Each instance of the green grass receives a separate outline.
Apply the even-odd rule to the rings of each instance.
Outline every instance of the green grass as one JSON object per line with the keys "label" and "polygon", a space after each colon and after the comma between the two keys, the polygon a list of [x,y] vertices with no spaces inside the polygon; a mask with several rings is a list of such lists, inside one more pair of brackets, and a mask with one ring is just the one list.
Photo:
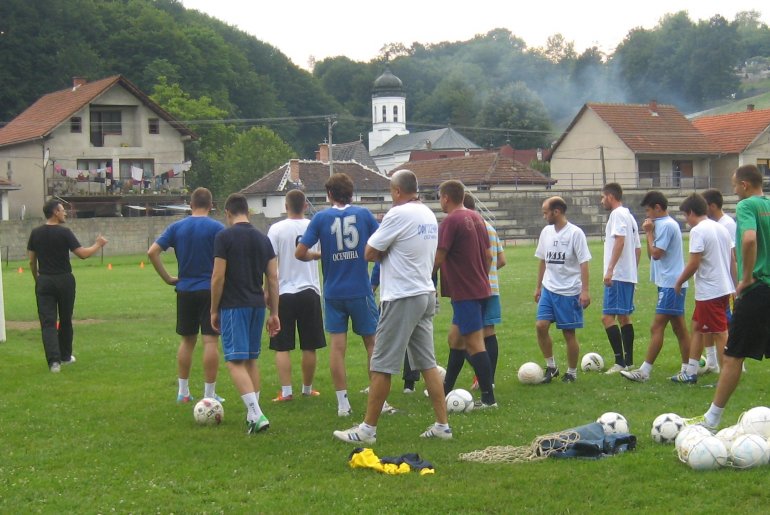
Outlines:
{"label": "green grass", "polygon": [[[339,419],[328,370],[328,350],[320,351],[316,384],[323,396],[275,406],[269,399],[279,390],[272,353],[267,349],[260,361],[263,374],[262,405],[272,424],[269,432],[249,437],[244,433],[244,409],[222,362],[217,391],[226,398],[224,424],[213,429],[194,425],[191,406],[176,406],[176,347],[174,294],[149,267],[139,268],[140,257],[111,258],[113,270],[97,260],[73,262],[78,283],[76,320],[90,319],[96,323],[75,325],[75,350],[79,362],[56,375],[47,372],[38,329],[8,329],[8,341],[0,345],[0,512],[163,512],[267,512],[290,513],[373,512],[611,512],[631,510],[651,512],[760,510],[767,504],[766,470],[695,473],[678,461],[671,446],[653,444],[648,429],[656,415],[670,411],[689,417],[705,412],[714,389],[670,384],[667,377],[678,371],[678,350],[670,332],[649,384],[634,384],[615,376],[579,373],[578,383],[523,387],[516,381],[516,369],[525,361],[543,362],[534,337],[535,304],[532,299],[537,264],[532,245],[507,249],[508,266],[501,271],[504,322],[498,329],[501,357],[496,381],[499,410],[451,416],[454,441],[423,441],[417,436],[432,420],[432,413],[423,395],[404,396],[396,379],[389,401],[403,412],[380,419],[375,452],[382,457],[416,451],[436,465],[436,475],[383,476],[371,471],[349,469],[346,458],[352,447],[333,440],[331,432],[361,420],[366,398],[357,391],[366,386],[365,356],[359,339],[351,336],[348,354],[349,383],[355,417]],[[640,442],[636,451],[600,461],[554,460],[523,464],[480,464],[459,462],[457,454],[494,445],[525,445],[538,435],[590,422],[607,410],[625,414]],[[6,320],[36,321],[32,279],[25,263],[16,262],[3,269]],[[611,362],[611,353],[601,325],[601,245],[594,242],[591,291],[593,303],[586,313],[586,328],[579,333],[583,353],[596,350]],[[766,367],[753,361],[725,413],[725,423],[734,423],[742,410],[769,403]],[[654,287],[647,281],[647,259],[643,259],[635,316],[637,365],[643,361],[655,299]],[[451,309],[445,298],[436,321],[435,341],[441,363],[447,356],[446,336]],[[200,351],[196,351],[191,386],[195,395],[202,393]],[[565,349],[561,335],[553,331],[557,361],[565,369]],[[467,366],[457,386],[468,388],[472,372]],[[295,354],[295,389],[300,365]]]}

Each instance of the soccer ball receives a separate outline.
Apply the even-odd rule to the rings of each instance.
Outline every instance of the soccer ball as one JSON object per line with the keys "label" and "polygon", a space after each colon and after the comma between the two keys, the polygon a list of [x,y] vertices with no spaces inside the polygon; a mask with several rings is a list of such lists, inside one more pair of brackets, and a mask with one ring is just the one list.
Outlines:
{"label": "soccer ball", "polygon": [[760,436],[755,434],[746,434],[737,437],[731,447],[730,451],[731,465],[736,468],[744,469],[767,464],[770,457],[770,446],[766,440]]}
{"label": "soccer ball", "polygon": [[451,413],[471,412],[474,406],[474,401],[471,393],[463,389],[455,389],[448,393],[446,397],[446,401],[447,411]]}
{"label": "soccer ball", "polygon": [[581,361],[581,368],[584,372],[595,371],[602,371],[604,368],[604,362],[602,356],[595,352],[591,352],[584,355]]}
{"label": "soccer ball", "polygon": [[712,436],[709,430],[702,426],[698,425],[694,425],[692,426],[687,426],[680,431],[675,440],[675,446],[680,460],[686,463],[689,454],[694,445],[704,438],[710,436]]}
{"label": "soccer ball", "polygon": [[224,411],[221,403],[215,399],[209,398],[204,398],[196,404],[193,411],[194,419],[199,425],[208,426],[218,425],[222,422],[224,415]]}
{"label": "soccer ball", "polygon": [[728,452],[721,440],[713,436],[705,436],[697,441],[691,448],[686,459],[687,464],[694,470],[713,470],[725,465],[728,458]]}
{"label": "soccer ball", "polygon": [[629,433],[629,428],[627,420],[623,415],[613,412],[606,412],[599,417],[596,422],[601,424],[605,434]]}
{"label": "soccer ball", "polygon": [[544,371],[537,363],[531,362],[527,362],[520,366],[517,374],[519,381],[523,384],[537,384],[541,383],[544,377]]}
{"label": "soccer ball", "polygon": [[745,434],[753,434],[758,435],[766,439],[770,436],[770,408],[762,406],[752,408],[744,413],[741,417],[739,423]]}
{"label": "soccer ball", "polygon": [[741,435],[745,434],[740,424],[738,424],[731,426],[727,427],[717,432],[715,436],[720,439],[724,443],[726,448],[729,450],[736,439]]}
{"label": "soccer ball", "polygon": [[679,415],[672,413],[664,413],[666,414],[659,415],[653,422],[651,430],[652,439],[656,442],[666,444],[674,442],[676,437],[685,426],[685,422]]}

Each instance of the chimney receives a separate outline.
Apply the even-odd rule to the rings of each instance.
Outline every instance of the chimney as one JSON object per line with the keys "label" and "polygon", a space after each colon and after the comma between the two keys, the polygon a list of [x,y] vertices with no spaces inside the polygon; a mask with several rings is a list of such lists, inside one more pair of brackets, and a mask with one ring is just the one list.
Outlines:
{"label": "chimney", "polygon": [[299,159],[291,159],[289,164],[290,170],[290,181],[296,184],[300,182],[299,173]]}
{"label": "chimney", "polygon": [[77,89],[79,87],[87,83],[87,78],[83,77],[76,76],[72,78],[73,84],[73,91]]}
{"label": "chimney", "polygon": [[329,162],[329,147],[328,143],[319,143],[319,149],[317,153],[317,160],[323,162]]}
{"label": "chimney", "polygon": [[654,99],[649,101],[649,109],[653,117],[654,116],[658,116],[657,107],[657,101]]}
{"label": "chimney", "polygon": [[754,111],[755,107],[755,105],[753,104],[747,104],[747,112],[751,112]]}

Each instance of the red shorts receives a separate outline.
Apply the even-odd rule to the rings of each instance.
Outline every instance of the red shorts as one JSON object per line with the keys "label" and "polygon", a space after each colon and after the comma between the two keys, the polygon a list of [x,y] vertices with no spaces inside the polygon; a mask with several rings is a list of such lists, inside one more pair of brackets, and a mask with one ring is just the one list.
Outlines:
{"label": "red shorts", "polygon": [[701,301],[695,300],[695,308],[692,318],[694,322],[694,331],[701,333],[719,333],[726,332],[728,328],[726,309],[729,305],[730,294],[722,297]]}

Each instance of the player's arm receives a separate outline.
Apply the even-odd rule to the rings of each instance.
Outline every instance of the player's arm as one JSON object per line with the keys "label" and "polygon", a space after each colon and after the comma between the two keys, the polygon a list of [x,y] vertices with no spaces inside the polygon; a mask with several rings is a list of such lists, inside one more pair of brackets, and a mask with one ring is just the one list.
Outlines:
{"label": "player's arm", "polygon": [[436,275],[440,268],[443,263],[445,262],[447,254],[447,250],[438,248],[436,252],[434,260],[434,265],[432,275]]}
{"label": "player's arm", "polygon": [[30,250],[28,252],[30,269],[35,283],[37,283],[38,275],[38,264],[36,255],[35,251]]}
{"label": "player's arm", "polygon": [[212,328],[219,332],[220,328],[219,311],[219,307],[222,295],[227,262],[224,258],[215,257],[211,281],[211,296],[210,315]]}
{"label": "player's arm", "polygon": [[367,244],[365,247],[364,256],[367,261],[372,262],[377,262],[381,261],[385,254],[385,252],[379,250]]}
{"label": "player's arm", "polygon": [[660,260],[666,252],[664,250],[654,246],[655,238],[655,229],[654,222],[648,218],[643,222],[643,229],[645,230],[647,254],[649,259],[656,260]]}
{"label": "player's arm", "polygon": [[499,270],[504,267],[507,263],[505,256],[504,249],[500,247],[501,251],[497,253],[497,269]]}
{"label": "player's arm", "polygon": [[674,285],[674,289],[677,295],[680,293],[683,284],[692,277],[700,266],[702,258],[702,253],[690,253],[688,261],[679,277]]}
{"label": "player's arm", "polygon": [[622,254],[625,242],[625,236],[616,235],[613,247],[607,269],[604,279],[604,283],[606,286],[610,286],[612,282],[612,278],[614,274],[614,268]]}
{"label": "player's arm", "polygon": [[535,292],[534,293],[534,298],[535,302],[539,302],[542,292],[542,283],[544,275],[546,269],[546,265],[545,261],[541,259],[539,262],[538,271],[538,275]]}
{"label": "player's arm", "polygon": [[298,243],[295,252],[295,257],[299,260],[307,262],[315,260],[320,259],[322,253],[311,251],[304,243]]}
{"label": "player's arm", "polygon": [[277,259],[273,258],[268,261],[267,268],[265,273],[266,277],[268,306],[269,314],[266,325],[269,336],[273,337],[277,335],[280,330],[279,307],[279,292]]}
{"label": "player's arm", "polygon": [[591,303],[589,291],[589,261],[584,261],[586,262],[580,263],[581,291],[579,297],[579,301],[581,305],[584,309],[588,307]]}
{"label": "player's arm", "polygon": [[743,232],[741,246],[742,244],[742,276],[736,288],[736,297],[740,297],[743,290],[755,282],[753,275],[754,267],[756,263],[757,245],[756,230],[750,229]]}
{"label": "player's arm", "polygon": [[72,251],[78,258],[82,259],[86,259],[90,257],[107,244],[108,240],[103,237],[102,235],[98,235],[93,245],[89,247],[80,247],[76,248]]}
{"label": "player's arm", "polygon": [[485,256],[486,266],[486,270],[488,274],[490,270],[493,262],[493,256],[491,247],[487,247]]}
{"label": "player's arm", "polygon": [[737,269],[737,260],[735,251],[734,246],[731,250],[730,255],[731,255],[730,268],[731,277],[733,281],[733,285],[735,286],[738,284]]}
{"label": "player's arm", "polygon": [[170,275],[164,267],[161,257],[163,250],[155,241],[148,250],[147,253],[148,258],[156,271],[166,284],[170,285],[174,285],[178,282],[178,278]]}

